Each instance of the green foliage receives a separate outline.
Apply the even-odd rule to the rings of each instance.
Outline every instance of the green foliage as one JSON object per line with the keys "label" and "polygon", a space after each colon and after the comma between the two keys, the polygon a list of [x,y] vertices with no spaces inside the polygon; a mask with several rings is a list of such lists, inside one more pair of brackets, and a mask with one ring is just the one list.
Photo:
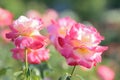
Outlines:
{"label": "green foliage", "polygon": [[79,14],[80,18],[82,18],[84,20],[92,20],[90,21],[94,20],[95,20],[95,21],[100,19],[102,11],[103,12],[104,12],[106,5],[106,0],[77,0],[72,2],[75,3],[72,5],[74,6],[72,6],[75,11]]}
{"label": "green foliage", "polygon": [[[56,10],[63,9],[63,10],[59,11],[59,12],[68,11],[69,12],[61,14],[62,15],[69,14],[67,13],[72,14],[70,12],[77,14],[77,18],[75,15],[75,19],[79,19],[80,17],[81,21],[81,22],[85,20],[92,22],[97,25],[98,29],[102,32],[103,36],[105,36],[105,41],[103,41],[103,44],[106,44],[111,46],[113,46],[109,44],[113,43],[116,44],[118,47],[120,44],[120,40],[119,33],[120,35],[120,30],[119,25],[120,27],[118,16],[114,15],[115,16],[114,18],[110,17],[114,14],[107,15],[111,12],[106,13],[105,17],[104,15],[103,15],[105,11],[110,10],[116,7],[118,8],[120,5],[118,5],[120,1],[120,0],[75,0],[0,0],[0,7],[7,9],[13,13],[14,17],[14,18],[18,18],[21,15],[25,15],[25,14],[28,10],[33,9],[40,11],[43,13],[47,8],[55,8]],[[68,66],[65,60],[53,46],[51,46],[47,48],[51,49],[50,50],[50,57],[51,57],[48,62],[42,63],[39,65],[29,65],[29,70],[28,68],[26,76],[31,76],[30,79],[33,80],[41,80],[47,77],[48,78],[49,78],[52,80],[99,80],[99,79],[96,73],[96,68],[95,68],[88,70],[83,70],[79,65],[76,69],[73,77],[70,79],[70,73],[72,69],[72,67]],[[11,54],[10,50],[14,46],[9,43],[6,43],[0,39],[0,80],[24,80],[25,75],[24,68],[22,62],[14,60],[12,57],[12,52]],[[114,50],[115,53],[109,54],[109,52],[103,53],[106,54],[108,53],[108,55],[103,55],[103,59],[101,64],[106,64],[111,66],[115,69],[116,73],[116,77],[115,80],[119,80],[120,78],[119,74],[120,70],[120,63],[117,61],[120,55],[120,51],[118,52],[114,49],[118,49],[120,48],[115,46],[113,50]],[[62,3],[64,3],[67,8],[65,7],[64,9],[63,8],[64,6]],[[111,23],[106,23],[109,21],[114,21]],[[118,10],[116,10],[117,14],[119,14]],[[115,57],[116,55],[117,53],[117,57]],[[109,8],[107,7],[108,5],[109,7]],[[108,17],[107,18],[107,19],[104,18]],[[59,4],[60,6],[57,5]],[[101,22],[99,21],[102,20]]]}
{"label": "green foliage", "polygon": [[44,62],[39,65],[34,66],[40,71],[41,78],[44,79],[45,75],[45,71],[51,70],[47,63],[45,62]]}
{"label": "green foliage", "polygon": [[66,73],[66,74],[62,76],[57,80],[71,80],[71,78],[70,74]]}
{"label": "green foliage", "polygon": [[7,71],[7,68],[4,68],[0,69],[0,76],[5,75]]}

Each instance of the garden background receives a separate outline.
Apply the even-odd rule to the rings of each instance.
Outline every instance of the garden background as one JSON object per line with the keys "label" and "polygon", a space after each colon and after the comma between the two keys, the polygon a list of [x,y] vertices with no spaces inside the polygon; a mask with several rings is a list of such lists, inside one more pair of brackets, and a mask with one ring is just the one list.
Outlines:
{"label": "garden background", "polygon": [[[14,15],[14,19],[17,19],[19,16],[24,15],[30,10],[36,10],[40,12],[42,14],[44,14],[46,10],[51,9],[52,9],[56,10],[60,18],[61,17],[69,16],[72,18],[78,21],[86,24],[90,24],[94,25],[101,34],[102,35],[106,38],[104,39],[106,40],[102,41],[101,45],[106,45],[110,48],[108,50],[103,53],[102,57],[103,59],[101,63],[96,65],[97,66],[89,70],[82,67],[78,66],[77,67],[74,74],[79,75],[84,79],[82,80],[101,80],[97,73],[97,70],[100,65],[105,65],[109,67],[113,70],[115,74],[115,79],[113,80],[120,80],[120,34],[120,0],[0,0],[0,7],[9,10]],[[15,71],[16,73],[20,69],[23,64],[19,61],[17,61],[12,58],[12,54],[10,51],[10,49],[14,47],[12,43],[10,43],[6,42],[1,36],[0,41],[0,80],[16,80],[15,78],[16,76]],[[71,71],[73,67],[68,66],[66,63],[65,59],[61,56],[60,56],[59,52],[56,51],[53,46],[49,46],[50,50],[50,58],[47,63],[49,64],[45,66],[48,68],[46,69],[45,70],[46,80],[56,80],[67,72],[71,72]],[[38,68],[42,66],[36,65],[35,64],[36,69],[40,69]],[[77,77],[73,77],[75,78],[72,80],[81,80]],[[32,68],[34,65],[31,65]]]}

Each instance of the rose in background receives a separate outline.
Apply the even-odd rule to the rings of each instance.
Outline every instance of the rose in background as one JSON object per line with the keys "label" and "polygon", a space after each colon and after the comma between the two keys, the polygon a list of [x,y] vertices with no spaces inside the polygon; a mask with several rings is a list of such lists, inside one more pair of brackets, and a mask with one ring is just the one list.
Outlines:
{"label": "rose in background", "polygon": [[5,9],[1,8],[0,9],[0,27],[2,27],[7,26],[11,24],[13,20],[13,14],[9,11]]}
{"label": "rose in background", "polygon": [[74,66],[78,65],[83,66],[87,68],[91,68],[91,67],[96,65],[97,63],[101,62],[102,59],[101,58],[102,53],[106,50],[107,50],[107,47],[105,46],[101,46],[99,45],[102,39],[103,41],[104,39],[104,37],[100,35],[100,34],[95,28],[91,26],[87,26],[83,24],[79,23],[78,23],[72,19],[68,17],[60,19],[57,21],[55,21],[53,20],[51,25],[48,27],[48,31],[50,35],[50,39],[53,44],[55,45],[56,49],[60,52],[62,56],[64,56],[67,61],[67,62],[70,66]]}
{"label": "rose in background", "polygon": [[10,42],[7,38],[6,40],[5,34],[10,31],[8,27],[8,26],[12,24],[13,20],[13,14],[9,11],[3,8],[0,8],[0,33],[2,40],[4,40],[6,42]]}
{"label": "rose in background", "polygon": [[8,28],[3,28],[5,29],[1,29],[1,33],[0,34],[3,41],[3,42],[8,43],[10,42],[10,40],[6,38],[6,33],[10,32],[10,29]]}
{"label": "rose in background", "polygon": [[36,10],[30,10],[26,12],[26,16],[30,18],[38,18],[36,19],[42,18],[43,22],[45,23],[42,25],[46,27],[51,24],[51,20],[56,20],[58,18],[58,14],[57,11],[56,11],[53,9],[47,9],[46,11],[42,13]]}
{"label": "rose in background", "polygon": [[98,67],[97,72],[98,76],[102,79],[100,80],[114,80],[115,76],[115,72],[109,67],[104,65],[102,65]]}

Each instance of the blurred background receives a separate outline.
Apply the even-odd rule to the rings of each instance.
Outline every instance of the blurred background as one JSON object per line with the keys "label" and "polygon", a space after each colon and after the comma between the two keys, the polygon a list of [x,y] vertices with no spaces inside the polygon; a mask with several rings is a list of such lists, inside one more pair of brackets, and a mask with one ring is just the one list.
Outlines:
{"label": "blurred background", "polygon": [[[29,16],[29,11],[35,11],[35,14],[46,19],[50,18],[51,15],[52,17],[53,18],[69,16],[79,22],[90,25],[94,25],[98,30],[105,38],[104,42],[103,40],[101,44],[102,45],[106,45],[110,48],[105,52],[104,52],[102,56],[103,58],[102,62],[95,67],[90,70],[86,69],[82,67],[78,66],[77,67],[74,74],[76,77],[74,75],[73,80],[82,80],[82,79],[76,76],[79,75],[83,78],[83,80],[102,80],[98,73],[98,71],[99,67],[103,65],[111,69],[114,73],[114,80],[120,80],[120,33],[120,0],[0,0],[0,7],[5,9],[9,11],[13,14],[13,18],[14,20],[18,18],[19,16],[24,15]],[[8,26],[5,25],[5,27],[0,27],[0,31],[1,36],[0,41],[0,80],[16,80],[13,73],[18,71],[19,69],[20,71],[20,66],[23,65],[20,61],[17,61],[12,58],[12,53],[11,55],[10,49],[14,47],[14,45],[8,41],[6,41],[3,37],[2,30],[8,29]],[[46,80],[56,80],[58,79],[61,74],[61,76],[63,75],[67,72],[71,72],[71,71],[73,67],[68,66],[66,63],[65,59],[55,50],[53,46],[49,46],[51,50],[50,53],[51,59],[47,62],[50,69],[46,70],[45,76],[46,74]],[[49,13],[48,15],[47,10],[52,10],[56,13]],[[40,65],[36,65],[37,67]],[[55,14],[57,15],[55,16],[54,14]]]}

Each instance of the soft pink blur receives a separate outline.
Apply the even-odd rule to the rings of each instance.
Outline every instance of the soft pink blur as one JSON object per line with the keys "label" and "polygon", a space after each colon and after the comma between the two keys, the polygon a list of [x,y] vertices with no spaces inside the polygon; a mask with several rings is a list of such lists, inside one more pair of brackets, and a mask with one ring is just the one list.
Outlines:
{"label": "soft pink blur", "polygon": [[9,11],[5,9],[1,8],[0,9],[0,27],[2,27],[7,26],[11,24],[13,20],[13,14]]}
{"label": "soft pink blur", "polygon": [[103,65],[101,66],[99,66],[97,71],[98,75],[101,79],[102,80],[114,80],[115,76],[115,74],[113,70],[107,66]]}
{"label": "soft pink blur", "polygon": [[30,18],[39,18],[37,19],[42,18],[42,14],[40,14],[40,12],[36,10],[29,10],[28,12],[27,10],[26,16]]}
{"label": "soft pink blur", "polygon": [[58,14],[57,11],[56,11],[52,9],[49,9],[47,10],[43,13],[38,12],[40,11],[34,10],[30,10],[25,14],[30,18],[39,18],[37,19],[41,18],[42,18],[42,19],[44,23],[43,25],[46,27],[51,24],[51,20],[56,20],[58,18]]}
{"label": "soft pink blur", "polygon": [[51,20],[56,20],[58,18],[58,14],[55,10],[51,9],[48,9],[45,13],[42,18],[44,22],[44,26],[46,27],[50,25],[51,24]]}
{"label": "soft pink blur", "polygon": [[100,40],[104,40],[104,37],[100,35],[98,31],[93,27],[91,26],[87,26],[83,24],[79,23],[76,22],[68,17],[60,19],[57,22],[53,21],[53,23],[48,27],[48,31],[50,35],[50,39],[53,44],[54,44],[56,48],[61,54],[63,56],[66,58],[68,64],[72,66],[79,65],[83,66],[87,68],[90,68],[100,62],[101,62],[101,55],[106,49],[107,51],[107,47],[105,46],[101,46],[98,44],[102,41]]}
{"label": "soft pink blur", "polygon": [[31,64],[39,64],[43,61],[45,61],[49,59],[49,50],[46,49],[47,42],[47,38],[39,33],[40,30],[43,29],[42,23],[41,19],[28,18],[24,16],[19,17],[17,20],[16,19],[10,27],[11,31],[12,32],[7,33],[6,36],[7,38],[13,40],[11,41],[15,44],[15,48],[11,50],[13,54],[13,58],[17,59],[15,60],[20,60],[24,62],[25,60],[25,50],[27,50],[27,54],[28,62]]}

